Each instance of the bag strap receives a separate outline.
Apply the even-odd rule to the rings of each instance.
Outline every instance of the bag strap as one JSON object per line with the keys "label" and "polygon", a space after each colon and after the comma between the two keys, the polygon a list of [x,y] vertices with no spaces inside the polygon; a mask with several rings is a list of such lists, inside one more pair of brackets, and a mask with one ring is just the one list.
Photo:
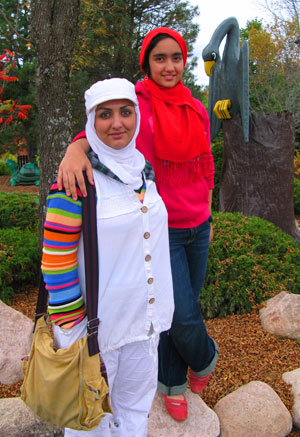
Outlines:
{"label": "bag strap", "polygon": [[86,172],[83,172],[87,191],[87,197],[82,197],[82,228],[84,244],[85,271],[86,285],[86,302],[88,322],[87,326],[89,355],[91,356],[99,353],[98,332],[99,320],[97,316],[98,308],[98,279],[99,275],[98,254],[97,224],[96,217],[96,193],[95,186],[89,183],[87,177]]}
{"label": "bag strap", "polygon": [[38,319],[42,316],[46,314],[47,308],[48,292],[46,289],[45,283],[43,277],[42,273],[40,270],[39,284],[39,288],[37,302],[36,306],[34,323],[33,332],[35,331],[35,327]]}
{"label": "bag strap", "polygon": [[[85,171],[83,171],[87,192],[87,197],[82,197],[82,229],[84,244],[85,270],[86,284],[86,303],[88,323],[87,324],[89,356],[99,353],[98,334],[99,319],[97,318],[98,306],[98,276],[99,272],[98,257],[98,247],[96,213],[96,193],[95,186],[89,184]],[[34,332],[37,320],[47,312],[47,308],[48,292],[46,288],[42,273],[40,271],[39,289],[36,307],[35,318],[33,332]]]}

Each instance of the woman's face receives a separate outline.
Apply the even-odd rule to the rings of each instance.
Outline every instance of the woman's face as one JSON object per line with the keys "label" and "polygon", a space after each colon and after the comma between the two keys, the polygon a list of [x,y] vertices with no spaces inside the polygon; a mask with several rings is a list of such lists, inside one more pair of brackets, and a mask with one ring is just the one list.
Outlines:
{"label": "woman's face", "polygon": [[95,128],[97,135],[103,143],[112,148],[118,150],[122,149],[128,145],[134,135],[136,127],[136,114],[134,104],[133,102],[127,99],[121,99],[117,100],[112,100],[99,104],[96,109],[95,120]]}
{"label": "woman's face", "polygon": [[149,62],[151,75],[151,79],[159,85],[168,88],[174,87],[182,78],[184,67],[183,55],[179,45],[173,38],[165,38],[158,42],[156,46],[151,51],[149,55]]}

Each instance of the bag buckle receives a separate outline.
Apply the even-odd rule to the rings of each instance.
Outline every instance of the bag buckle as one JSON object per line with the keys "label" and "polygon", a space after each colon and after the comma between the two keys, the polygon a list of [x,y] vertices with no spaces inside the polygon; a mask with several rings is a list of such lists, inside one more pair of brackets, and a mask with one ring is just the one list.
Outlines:
{"label": "bag buckle", "polygon": [[100,323],[99,318],[96,318],[89,320],[87,324],[87,330],[88,336],[95,334],[98,332],[98,327]]}

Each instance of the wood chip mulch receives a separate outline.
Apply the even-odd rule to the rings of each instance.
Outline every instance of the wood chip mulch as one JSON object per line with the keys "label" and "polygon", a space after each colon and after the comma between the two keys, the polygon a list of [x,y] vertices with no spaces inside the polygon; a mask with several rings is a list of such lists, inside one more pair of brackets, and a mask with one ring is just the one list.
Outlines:
{"label": "wood chip mulch", "polygon": [[0,191],[7,192],[16,192],[29,193],[33,193],[38,194],[39,192],[39,186],[31,185],[25,185],[11,186],[10,184],[10,180],[13,176],[6,176],[0,175]]}
{"label": "wood chip mulch", "polygon": [[[293,396],[291,392],[291,387],[282,380],[282,373],[294,370],[300,366],[300,345],[299,341],[275,336],[263,330],[260,323],[258,306],[250,314],[228,316],[224,318],[217,318],[207,321],[206,325],[209,333],[217,342],[220,350],[220,357],[216,368],[211,377],[209,384],[201,396],[208,406],[212,408],[220,399],[244,385],[252,381],[261,381],[266,383],[274,389],[288,410],[292,413],[293,401]],[[295,429],[288,436],[300,436],[300,432]]]}
{"label": "wood chip mulch", "polygon": [[[274,389],[290,412],[292,412],[293,402],[293,397],[291,393],[291,386],[283,382],[282,373],[294,370],[300,366],[300,341],[277,337],[262,330],[259,318],[259,307],[256,307],[250,314],[228,316],[224,318],[217,318],[207,321],[206,325],[209,333],[217,342],[220,350],[220,357],[216,368],[211,377],[209,384],[201,396],[205,403],[211,408],[223,397],[251,381],[261,381],[266,383]],[[11,306],[33,320],[37,295],[37,288],[33,289],[29,288],[18,294],[11,301]],[[20,395],[21,382],[7,386],[0,384],[0,398],[15,397]],[[288,437],[300,437],[300,431],[294,429]]]}

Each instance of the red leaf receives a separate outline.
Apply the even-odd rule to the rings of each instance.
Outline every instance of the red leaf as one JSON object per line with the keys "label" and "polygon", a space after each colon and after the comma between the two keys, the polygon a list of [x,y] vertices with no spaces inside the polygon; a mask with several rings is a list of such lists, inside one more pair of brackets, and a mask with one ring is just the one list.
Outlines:
{"label": "red leaf", "polygon": [[24,119],[28,119],[27,115],[24,114],[26,113],[20,112],[19,111],[18,116],[19,118]]}
{"label": "red leaf", "polygon": [[4,51],[10,55],[12,57],[14,57],[14,53],[7,49],[4,49]]}
{"label": "red leaf", "polygon": [[7,125],[11,122],[13,117],[12,116],[11,114],[10,117],[6,120],[4,124]]}
{"label": "red leaf", "polygon": [[22,110],[23,111],[25,110],[32,109],[32,106],[30,105],[17,105],[16,107]]}

